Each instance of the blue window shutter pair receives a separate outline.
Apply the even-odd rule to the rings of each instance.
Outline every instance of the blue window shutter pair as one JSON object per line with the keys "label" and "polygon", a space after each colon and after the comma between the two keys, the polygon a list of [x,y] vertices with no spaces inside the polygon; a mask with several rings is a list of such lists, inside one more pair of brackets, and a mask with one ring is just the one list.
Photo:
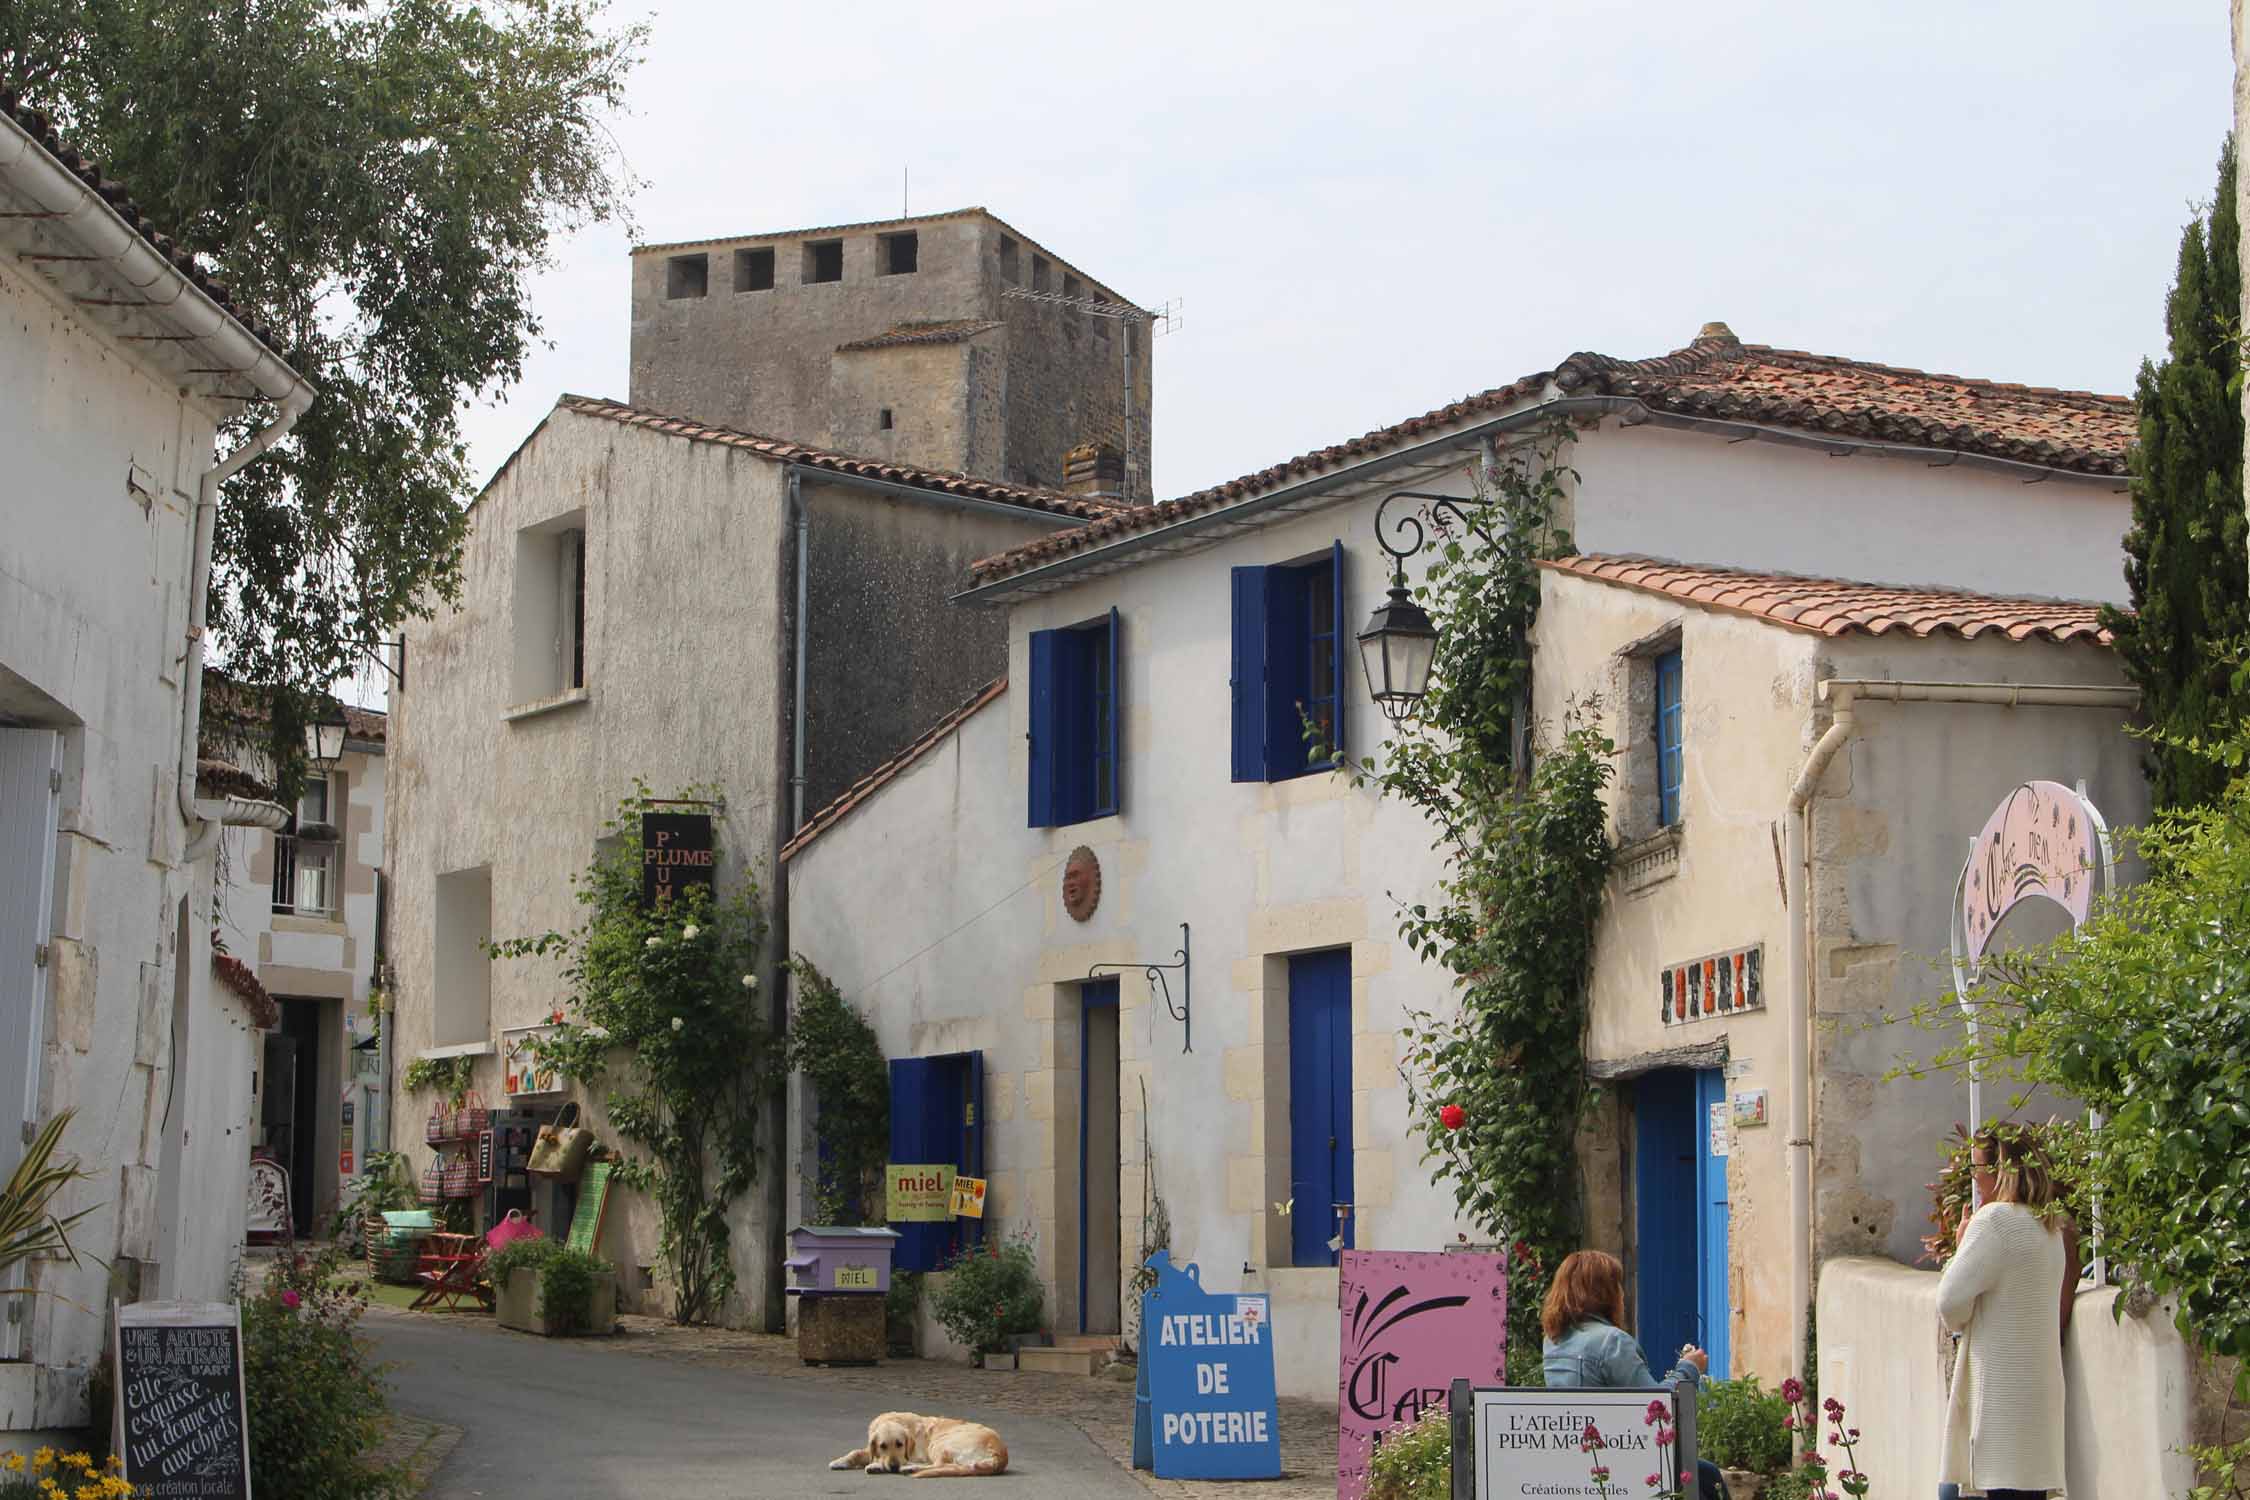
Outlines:
{"label": "blue window shutter pair", "polygon": [[[1231,778],[1236,781],[1276,781],[1334,764],[1318,756],[1305,741],[1304,715],[1327,716],[1334,749],[1340,753],[1344,675],[1344,544],[1336,541],[1325,564],[1232,569],[1233,625]],[[1316,692],[1314,590],[1325,590],[1330,614],[1319,648],[1327,669],[1323,692]]]}
{"label": "blue window shutter pair", "polygon": [[1120,665],[1121,618],[1114,607],[1095,625],[1033,632],[1029,638],[1028,751],[1028,824],[1033,827],[1062,826],[1117,812],[1121,805]]}
{"label": "blue window shutter pair", "polygon": [[1684,712],[1683,695],[1683,662],[1681,653],[1676,650],[1659,655],[1655,661],[1660,827],[1670,827],[1681,821],[1680,791],[1683,779]]}

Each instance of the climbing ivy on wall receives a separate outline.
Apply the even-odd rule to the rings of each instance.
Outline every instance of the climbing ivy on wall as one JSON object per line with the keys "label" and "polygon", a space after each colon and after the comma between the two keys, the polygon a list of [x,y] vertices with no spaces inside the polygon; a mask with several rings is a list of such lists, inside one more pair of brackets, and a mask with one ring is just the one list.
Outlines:
{"label": "climbing ivy on wall", "polygon": [[1570,430],[1557,426],[1478,474],[1478,527],[1438,525],[1419,598],[1440,633],[1430,690],[1419,714],[1356,774],[1426,813],[1446,861],[1434,900],[1401,909],[1399,934],[1418,956],[1455,976],[1458,1005],[1408,1015],[1401,1067],[1425,1163],[1454,1190],[1460,1215],[1511,1250],[1510,1379],[1539,1383],[1538,1309],[1548,1270],[1579,1243],[1582,1223],[1573,1143],[1588,1100],[1584,1055],[1586,992],[1604,886],[1612,855],[1604,793],[1613,773],[1614,746],[1576,712],[1541,746],[1530,716],[1533,625],[1539,602],[1538,560],[1571,550],[1555,519],[1570,471],[1558,461]]}
{"label": "climbing ivy on wall", "polygon": [[814,1222],[822,1224],[882,1224],[885,1207],[882,1176],[889,1149],[889,1087],[887,1063],[873,1028],[841,996],[833,983],[801,954],[790,963],[799,990],[787,1042],[787,1066],[812,1085],[820,1159],[817,1180],[811,1184]]}

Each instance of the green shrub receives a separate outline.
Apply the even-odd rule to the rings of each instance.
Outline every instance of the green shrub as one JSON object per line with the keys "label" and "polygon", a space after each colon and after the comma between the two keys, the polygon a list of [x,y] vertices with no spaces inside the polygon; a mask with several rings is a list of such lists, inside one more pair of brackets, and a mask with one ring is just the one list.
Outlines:
{"label": "green shrub", "polygon": [[1787,1406],[1781,1395],[1764,1391],[1754,1375],[1734,1380],[1707,1380],[1700,1383],[1697,1395],[1696,1442],[1699,1456],[1723,1468],[1773,1473],[1788,1465],[1792,1453]]}
{"label": "green shrub", "polygon": [[1822,1471],[1807,1467],[1799,1467],[1783,1471],[1770,1480],[1761,1492],[1761,1500],[1817,1500],[1821,1493],[1823,1480]]}
{"label": "green shrub", "polygon": [[1366,1500],[1447,1500],[1451,1492],[1450,1424],[1447,1412],[1442,1407],[1427,1409],[1417,1423],[1400,1425],[1383,1434],[1380,1443],[1370,1457]]}
{"label": "green shrub", "polygon": [[484,1269],[496,1289],[503,1287],[514,1270],[529,1269],[539,1274],[536,1312],[549,1321],[556,1333],[566,1333],[589,1326],[596,1279],[614,1270],[610,1263],[548,1236],[518,1238],[488,1256]]}
{"label": "green shrub", "polygon": [[890,1286],[886,1294],[886,1338],[890,1349],[912,1355],[917,1345],[917,1315],[924,1290],[924,1272],[894,1270]]}
{"label": "green shrub", "polygon": [[964,1251],[944,1268],[948,1274],[932,1305],[933,1315],[955,1340],[980,1353],[1004,1350],[1008,1337],[1040,1330],[1044,1295],[1030,1240],[1020,1237]]}
{"label": "green shrub", "polygon": [[287,1496],[294,1500],[384,1500],[403,1493],[403,1475],[374,1465],[369,1457],[387,1427],[387,1397],[380,1370],[355,1335],[366,1305],[360,1282],[339,1277],[340,1256],[331,1248],[316,1256],[291,1251],[277,1260],[263,1287],[253,1294],[245,1287],[241,1307],[252,1492],[262,1496]]}

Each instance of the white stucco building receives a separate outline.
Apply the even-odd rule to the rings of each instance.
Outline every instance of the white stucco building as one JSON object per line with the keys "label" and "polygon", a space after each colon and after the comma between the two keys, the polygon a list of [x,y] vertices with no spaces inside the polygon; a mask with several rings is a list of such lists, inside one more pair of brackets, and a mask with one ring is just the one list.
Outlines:
{"label": "white stucco building", "polygon": [[[191,260],[128,205],[30,109],[0,97],[0,389],[0,452],[8,457],[0,519],[0,1175],[19,1161],[28,1131],[65,1109],[76,1112],[61,1149],[89,1173],[56,1206],[94,1210],[73,1234],[81,1257],[18,1268],[43,1295],[13,1300],[0,1340],[0,1429],[44,1429],[86,1421],[85,1373],[100,1352],[112,1297],[225,1298],[241,1250],[248,1158],[253,1041],[249,1014],[211,979],[212,858],[223,824],[280,820],[282,809],[252,798],[199,797],[195,777],[205,598],[218,484],[284,432],[315,394]],[[280,415],[245,446],[218,455],[219,425],[248,406]]]}
{"label": "white stucco building", "polygon": [[[1336,1390],[1336,1237],[1359,1248],[1438,1249],[1465,1230],[1410,1134],[1398,1036],[1409,1012],[1447,1006],[1448,981],[1399,942],[1397,910],[1429,895],[1440,867],[1419,814],[1316,766],[1270,725],[1276,708],[1333,703],[1347,753],[1376,751],[1385,732],[1350,643],[1389,582],[1374,514],[1395,489],[1464,495],[1483,455],[1563,416],[1578,423],[1567,516],[1579,555],[1546,569],[1534,669],[1542,721],[1595,694],[1621,758],[1611,805],[1621,856],[1598,934],[1587,1055],[1603,1091],[1583,1148],[1589,1239],[1622,1252],[1651,1345],[1707,1344],[1718,1370],[1788,1373],[1818,1259],[1847,1249],[1912,1255],[1942,1134],[1966,1107],[1951,1083],[1875,1084],[1903,1041],[1834,1025],[1935,997],[1954,875],[1984,815],[2018,781],[2080,778],[2119,822],[2145,810],[2121,676],[2101,642],[2094,601],[2118,600],[2131,404],[1746,346],[1717,324],[1675,354],[1631,363],[1588,354],[1422,417],[1198,494],[1032,543],[978,564],[961,602],[1008,612],[1008,673],[810,821],[786,848],[793,945],[826,971],[916,1081],[893,1099],[894,1150],[930,1150],[991,1182],[986,1231],[1034,1237],[1058,1334],[1130,1332],[1123,1282],[1148,1247],[1200,1264],[1206,1289],[1271,1292],[1283,1392],[1322,1397]],[[1665,986],[1724,969],[1723,1003],[1668,1015]],[[1766,1124],[1714,1130],[1710,1105],[1763,1096]],[[1193,987],[1175,970],[1153,996],[1143,970],[1191,947]],[[817,1170],[816,1132],[794,1119],[797,1180]]]}

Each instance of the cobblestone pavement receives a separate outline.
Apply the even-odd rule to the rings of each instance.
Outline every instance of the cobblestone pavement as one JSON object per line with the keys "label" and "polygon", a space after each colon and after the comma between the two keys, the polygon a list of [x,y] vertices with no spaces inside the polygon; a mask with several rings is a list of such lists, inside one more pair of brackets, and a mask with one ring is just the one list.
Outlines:
{"label": "cobblestone pavement", "polygon": [[[834,1389],[842,1404],[872,1412],[890,1406],[959,1415],[1014,1412],[1064,1421],[1077,1428],[1122,1468],[1130,1468],[1134,1389],[1131,1380],[977,1370],[954,1362],[923,1359],[890,1360],[874,1368],[836,1369],[805,1367],[791,1337],[712,1328],[681,1329],[659,1319],[621,1315],[618,1334],[608,1339],[574,1341],[574,1347],[597,1348],[620,1355],[725,1367]],[[1253,1496],[1257,1500],[1331,1500],[1335,1493],[1336,1415],[1332,1404],[1284,1398],[1279,1404],[1283,1476],[1278,1482],[1241,1483],[1161,1480],[1142,1472],[1134,1475],[1150,1492],[1173,1500],[1212,1500],[1221,1496]],[[457,1324],[466,1336],[505,1337],[487,1316],[462,1313],[396,1314]]]}

